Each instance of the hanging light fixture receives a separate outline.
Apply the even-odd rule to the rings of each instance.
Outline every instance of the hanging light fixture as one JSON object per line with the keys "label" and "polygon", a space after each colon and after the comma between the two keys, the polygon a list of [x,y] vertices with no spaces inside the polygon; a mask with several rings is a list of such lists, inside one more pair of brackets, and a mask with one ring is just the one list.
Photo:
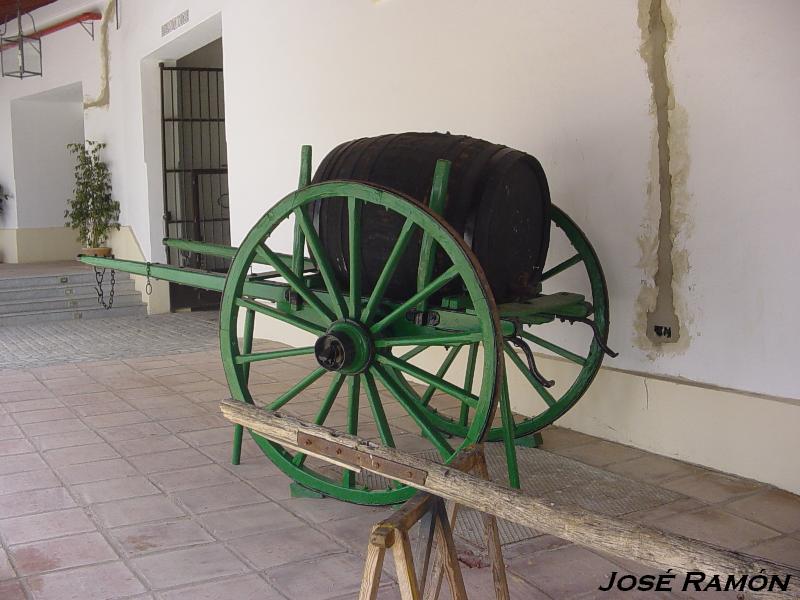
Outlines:
{"label": "hanging light fixture", "polygon": [[14,36],[5,35],[9,23],[5,23],[3,32],[0,36],[0,63],[3,77],[13,77],[21,79],[29,77],[42,75],[42,63],[41,40],[37,32],[33,16],[29,13],[25,13],[30,19],[33,26],[33,33],[25,36],[22,29],[22,13],[19,0],[17,0],[17,32]]}

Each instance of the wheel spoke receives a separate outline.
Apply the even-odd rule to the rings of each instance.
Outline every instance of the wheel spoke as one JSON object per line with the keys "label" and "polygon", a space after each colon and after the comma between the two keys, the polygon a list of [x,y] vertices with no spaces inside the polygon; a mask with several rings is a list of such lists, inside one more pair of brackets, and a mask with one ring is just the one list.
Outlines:
{"label": "wheel spoke", "polygon": [[[300,227],[299,222],[295,218],[294,229],[292,260],[292,269],[298,276],[302,276],[304,269],[305,256],[304,258],[305,237]],[[299,190],[309,185],[311,180],[311,165],[312,151],[311,146],[304,145],[301,150],[301,164],[298,185]]]}
{"label": "wheel spoke", "polygon": [[[314,424],[321,426],[323,425],[344,382],[345,375],[337,373],[332,381],[324,398],[321,406],[314,420]],[[298,452],[292,461],[294,465],[299,467],[303,465],[307,456],[305,453]]]}
{"label": "wheel spoke", "polygon": [[384,445],[388,447],[395,447],[395,443],[380,398],[373,376],[368,370],[364,375],[365,383],[366,393],[374,420],[381,440]]}
{"label": "wheel spoke", "polygon": [[521,335],[523,338],[533,343],[551,351],[558,355],[582,366],[586,364],[586,359],[562,347],[527,332],[522,331]]}
{"label": "wheel spoke", "polygon": [[304,319],[284,312],[272,307],[241,298],[235,300],[237,306],[251,310],[274,318],[292,325],[298,328],[319,336],[323,334],[325,330],[321,327]]}
{"label": "wheel spoke", "polygon": [[259,258],[272,266],[297,292],[301,297],[321,315],[332,322],[336,317],[329,307],[324,304],[307,286],[303,280],[291,270],[279,256],[265,245],[261,244],[256,249],[256,254]]}
{"label": "wheel spoke", "polygon": [[424,336],[416,336],[380,339],[375,341],[375,348],[390,348],[398,346],[410,346],[412,345],[425,347],[434,346],[451,346],[468,344],[479,342],[484,338],[482,332],[468,332],[470,333],[447,334]]}
{"label": "wheel spoke", "polygon": [[366,324],[370,323],[374,312],[382,299],[386,289],[394,273],[411,238],[413,231],[414,224],[410,219],[406,219],[404,225],[377,281],[374,287],[361,318],[361,321]]}
{"label": "wheel spoke", "polygon": [[516,448],[514,443],[515,435],[515,424],[510,405],[510,400],[507,375],[504,374],[500,397],[501,423],[510,487],[520,489],[520,479],[516,453]]}
{"label": "wheel spoke", "polygon": [[387,388],[420,428],[422,435],[428,439],[437,449],[444,458],[448,458],[453,455],[454,450],[443,436],[429,421],[426,415],[420,407],[408,394],[407,390],[402,386],[387,372],[380,365],[374,365],[371,369],[385,387]]}
{"label": "wheel spoke", "polygon": [[350,310],[349,314],[351,319],[358,320],[360,316],[361,306],[361,202],[354,197],[348,197],[348,218],[349,260],[349,292]]}
{"label": "wheel spoke", "polygon": [[[245,315],[242,349],[242,354],[249,354],[252,350],[255,315],[255,311],[248,309]],[[250,369],[249,364],[246,364],[242,370],[245,382],[249,382]]]}
{"label": "wheel spoke", "polygon": [[[359,411],[360,376],[356,375],[348,379],[348,395],[347,418],[347,433],[351,435],[357,435],[358,431]],[[348,469],[343,470],[343,483],[346,487],[351,488],[355,485],[355,473]]]}
{"label": "wheel spoke", "polygon": [[420,354],[429,348],[429,346],[418,346],[414,348],[403,354],[399,358],[403,361],[407,361],[416,356]]}
{"label": "wheel spoke", "polygon": [[413,365],[399,360],[393,357],[377,353],[376,358],[378,362],[387,365],[404,372],[450,395],[474,408],[478,406],[478,397],[455,385],[439,377]]}
{"label": "wheel spoke", "polygon": [[[463,346],[454,346],[450,348],[445,359],[440,367],[437,371],[436,376],[437,377],[443,380],[447,372]],[[434,385],[429,385],[425,392],[421,398],[422,404],[426,406],[428,405],[436,389]]]}
{"label": "wheel spoke", "polygon": [[324,368],[319,367],[304,378],[267,406],[268,409],[275,411],[279,409],[323,376],[327,372]]}
{"label": "wheel spoke", "polygon": [[544,272],[540,281],[544,281],[558,274],[579,263],[583,260],[581,255],[578,253],[563,262]]}
{"label": "wheel spoke", "polygon": [[314,258],[327,290],[334,303],[334,309],[339,319],[344,318],[347,314],[347,307],[343,296],[336,280],[334,272],[326,255],[321,241],[316,231],[310,221],[304,207],[300,206],[295,211],[295,218],[298,219],[301,228],[305,234],[306,242]]}
{"label": "wheel spoke", "polygon": [[420,302],[429,297],[459,275],[458,269],[455,265],[447,270],[428,284],[407,300],[393,310],[380,321],[370,327],[370,331],[374,334],[379,332],[399,318],[405,315],[408,310],[414,307]]}
{"label": "wheel spoke", "polygon": [[296,356],[308,355],[314,353],[314,347],[308,347],[290,348],[286,349],[266,352],[248,353],[239,355],[234,357],[234,362],[237,364],[249,365],[249,363]]}
{"label": "wheel spoke", "polygon": [[[469,349],[469,351],[465,373],[464,388],[466,391],[471,393],[474,381],[474,375],[477,358],[478,344],[472,344]],[[460,411],[459,422],[463,426],[467,425],[469,413],[469,406],[466,404],[462,404]]]}
{"label": "wheel spoke", "polygon": [[549,407],[555,406],[556,401],[547,389],[532,375],[527,366],[508,343],[504,343],[504,349],[506,353],[542,398]]}

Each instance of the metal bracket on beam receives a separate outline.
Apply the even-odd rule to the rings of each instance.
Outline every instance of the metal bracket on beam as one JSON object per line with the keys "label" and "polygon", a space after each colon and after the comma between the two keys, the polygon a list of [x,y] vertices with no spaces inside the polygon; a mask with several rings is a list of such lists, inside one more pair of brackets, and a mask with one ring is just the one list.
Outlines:
{"label": "metal bracket on beam", "polygon": [[87,21],[79,21],[81,26],[87,33],[91,38],[94,42],[95,37],[94,32],[94,21],[89,21],[87,26]]}

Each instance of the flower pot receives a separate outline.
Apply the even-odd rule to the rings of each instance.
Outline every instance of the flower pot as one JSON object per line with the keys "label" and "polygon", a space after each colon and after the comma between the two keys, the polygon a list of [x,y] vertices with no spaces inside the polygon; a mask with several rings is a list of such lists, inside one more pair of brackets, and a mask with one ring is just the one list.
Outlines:
{"label": "flower pot", "polygon": [[107,247],[88,248],[84,247],[81,251],[81,254],[88,256],[105,257],[111,256],[111,248]]}

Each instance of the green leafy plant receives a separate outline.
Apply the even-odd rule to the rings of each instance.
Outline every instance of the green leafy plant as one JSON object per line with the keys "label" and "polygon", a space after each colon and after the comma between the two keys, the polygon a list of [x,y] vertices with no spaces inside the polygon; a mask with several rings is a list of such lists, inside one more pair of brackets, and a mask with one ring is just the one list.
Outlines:
{"label": "green leafy plant", "polygon": [[107,165],[100,157],[100,152],[106,147],[105,143],[87,140],[85,144],[74,143],[66,145],[70,152],[76,156],[75,177],[75,185],[72,198],[68,200],[68,206],[64,214],[67,226],[78,231],[79,240],[86,247],[92,248],[103,246],[112,228],[119,230],[120,203],[112,199],[111,176]]}

